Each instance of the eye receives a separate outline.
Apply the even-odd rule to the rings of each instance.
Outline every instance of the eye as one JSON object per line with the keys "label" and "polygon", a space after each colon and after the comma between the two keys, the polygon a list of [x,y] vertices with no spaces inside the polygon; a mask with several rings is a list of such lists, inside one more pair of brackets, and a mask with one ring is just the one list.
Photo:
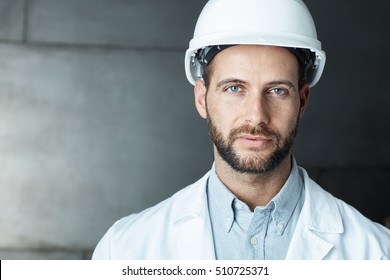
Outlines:
{"label": "eye", "polygon": [[242,91],[241,87],[237,86],[231,86],[227,87],[226,91],[230,92],[235,93]]}
{"label": "eye", "polygon": [[281,88],[273,88],[269,91],[272,93],[278,95],[286,94],[287,92],[285,89]]}

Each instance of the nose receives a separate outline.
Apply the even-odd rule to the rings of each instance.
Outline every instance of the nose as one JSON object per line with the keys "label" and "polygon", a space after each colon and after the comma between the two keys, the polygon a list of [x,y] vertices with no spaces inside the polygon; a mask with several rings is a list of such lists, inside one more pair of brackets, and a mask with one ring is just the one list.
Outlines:
{"label": "nose", "polygon": [[248,98],[247,105],[247,122],[248,122],[255,126],[267,124],[269,123],[269,109],[266,100],[265,101],[266,98],[260,94],[255,94],[257,95],[254,95],[250,98]]}

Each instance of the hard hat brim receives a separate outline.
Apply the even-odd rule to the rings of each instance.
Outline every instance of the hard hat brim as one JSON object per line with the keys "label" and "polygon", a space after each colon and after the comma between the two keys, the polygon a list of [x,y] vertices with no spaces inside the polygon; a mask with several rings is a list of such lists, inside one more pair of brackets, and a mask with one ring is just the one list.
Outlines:
{"label": "hard hat brim", "polygon": [[297,36],[297,34],[282,33],[276,34],[275,33],[269,34],[262,33],[262,34],[248,32],[246,35],[241,30],[238,35],[235,31],[231,32],[222,32],[218,34],[212,34],[203,36],[199,36],[191,40],[189,47],[185,55],[185,70],[188,81],[194,85],[197,80],[201,79],[200,65],[196,61],[192,63],[193,57],[198,50],[207,46],[220,45],[263,45],[296,48],[303,48],[308,49],[316,54],[315,68],[313,69],[308,82],[311,87],[317,83],[321,76],[324,68],[326,57],[325,52],[321,50],[321,42],[312,38],[304,36]]}

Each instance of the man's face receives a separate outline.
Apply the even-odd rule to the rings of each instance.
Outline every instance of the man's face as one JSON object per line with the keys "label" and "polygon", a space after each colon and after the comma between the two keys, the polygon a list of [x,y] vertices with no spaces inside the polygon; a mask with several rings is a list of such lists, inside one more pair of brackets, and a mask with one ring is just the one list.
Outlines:
{"label": "man's face", "polygon": [[[260,46],[240,46],[232,46],[218,54],[213,60],[207,93],[204,84],[198,80],[195,90],[196,97],[199,101],[197,105],[198,110],[202,116],[207,119],[209,130],[215,149],[216,160],[221,159],[230,165],[234,170],[244,173],[261,174],[272,170],[276,167],[288,156],[296,134],[299,120],[307,103],[309,92],[308,85],[298,88],[299,70],[298,62],[294,55],[284,48]],[[201,97],[204,92],[203,103]]]}

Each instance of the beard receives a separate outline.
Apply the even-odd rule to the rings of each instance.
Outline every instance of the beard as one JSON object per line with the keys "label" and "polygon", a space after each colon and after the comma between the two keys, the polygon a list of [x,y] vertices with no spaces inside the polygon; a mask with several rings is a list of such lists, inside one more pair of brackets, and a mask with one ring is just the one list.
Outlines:
{"label": "beard", "polygon": [[[298,130],[299,118],[296,121],[293,127],[284,137],[275,131],[263,125],[255,126],[247,124],[241,126],[230,131],[226,139],[224,139],[222,132],[218,129],[208,114],[207,121],[210,136],[219,154],[226,163],[233,169],[238,172],[259,175],[273,171],[289,154]],[[271,140],[272,150],[270,154],[265,156],[256,151],[256,148],[250,148],[251,154],[249,155],[239,155],[233,146],[235,141],[239,138],[241,134],[247,134],[264,137]]]}

